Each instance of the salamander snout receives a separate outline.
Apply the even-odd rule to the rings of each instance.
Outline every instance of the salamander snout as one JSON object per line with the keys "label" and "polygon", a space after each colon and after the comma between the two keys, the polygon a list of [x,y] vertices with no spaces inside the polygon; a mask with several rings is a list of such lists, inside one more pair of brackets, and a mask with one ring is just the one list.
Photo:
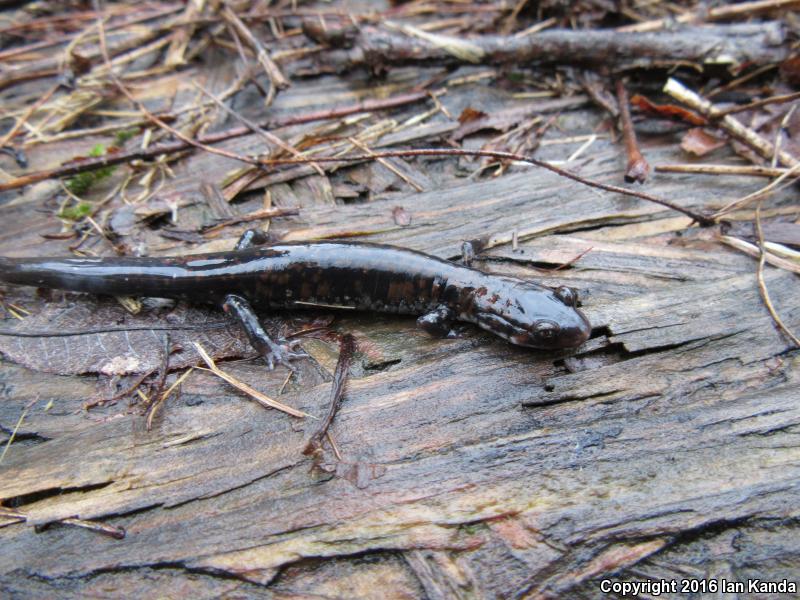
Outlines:
{"label": "salamander snout", "polygon": [[523,332],[509,337],[509,341],[518,345],[544,349],[562,349],[578,347],[588,339],[591,333],[591,326],[583,313],[575,308],[570,313],[566,312],[560,315],[560,320],[542,319],[535,321],[532,325],[525,328]]}

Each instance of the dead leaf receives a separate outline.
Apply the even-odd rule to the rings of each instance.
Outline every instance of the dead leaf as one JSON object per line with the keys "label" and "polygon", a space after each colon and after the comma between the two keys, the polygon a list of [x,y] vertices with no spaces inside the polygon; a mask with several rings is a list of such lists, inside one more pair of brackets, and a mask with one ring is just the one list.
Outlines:
{"label": "dead leaf", "polygon": [[470,107],[466,107],[461,113],[458,118],[459,123],[464,124],[488,116],[485,112],[474,109]]}
{"label": "dead leaf", "polygon": [[707,124],[706,119],[700,115],[694,112],[679,106],[668,104],[655,104],[645,97],[639,94],[634,94],[630,100],[631,104],[644,112],[661,116],[674,118],[678,118],[696,126],[702,126]]}
{"label": "dead leaf", "polygon": [[[38,314],[25,318],[14,330],[22,333],[87,331],[86,330],[133,328],[131,330],[60,337],[26,337],[0,336],[0,352],[7,358],[34,370],[62,374],[102,373],[108,375],[122,375],[145,372],[159,368],[163,362],[163,351],[168,333],[171,348],[175,348],[170,357],[169,369],[178,369],[198,363],[200,359],[191,342],[199,339],[215,359],[246,356],[254,352],[244,336],[233,321],[228,327],[210,326],[226,321],[222,313],[180,305],[172,311],[159,310],[147,311],[134,318],[114,301],[109,299],[97,299],[87,296],[78,298],[73,303],[48,305]],[[147,327],[193,327],[193,329],[141,330]]]}
{"label": "dead leaf", "polygon": [[681,142],[681,148],[686,152],[694,155],[700,157],[704,156],[726,145],[726,141],[713,136],[701,128],[697,127],[689,130],[684,136]]}

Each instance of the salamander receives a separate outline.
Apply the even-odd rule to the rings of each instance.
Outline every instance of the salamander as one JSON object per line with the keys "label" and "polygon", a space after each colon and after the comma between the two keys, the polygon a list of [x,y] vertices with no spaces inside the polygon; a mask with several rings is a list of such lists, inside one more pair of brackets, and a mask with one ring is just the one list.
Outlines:
{"label": "salamander", "polygon": [[[298,357],[286,344],[273,342],[260,325],[255,309],[295,309],[323,306],[419,316],[418,326],[430,335],[447,336],[454,321],[470,322],[516,345],[548,350],[576,348],[588,339],[592,327],[577,306],[577,292],[564,286],[553,289],[530,281],[485,273],[475,268],[408,249],[371,243],[335,241],[257,245],[258,237],[253,231],[246,233],[234,251],[164,258],[113,257],[107,258],[0,258],[0,282],[110,295],[133,295],[170,298],[220,305],[240,322],[254,347],[266,358],[271,369],[276,362],[288,366],[290,360]],[[465,248],[464,263],[470,262]]]}

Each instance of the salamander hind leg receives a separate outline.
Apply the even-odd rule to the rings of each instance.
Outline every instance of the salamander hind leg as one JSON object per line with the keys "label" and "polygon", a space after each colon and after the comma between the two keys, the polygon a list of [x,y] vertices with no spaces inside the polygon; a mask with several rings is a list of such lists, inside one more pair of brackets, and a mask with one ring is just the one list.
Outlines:
{"label": "salamander hind leg", "polygon": [[441,305],[435,309],[421,316],[417,320],[417,326],[430,335],[436,337],[445,337],[450,333],[451,327],[456,316],[453,310],[445,305]]}
{"label": "salamander hind leg", "polygon": [[304,354],[292,352],[289,346],[284,343],[277,343],[271,339],[261,324],[259,319],[247,300],[239,296],[231,294],[226,296],[223,306],[224,310],[234,316],[243,328],[251,344],[266,360],[270,369],[274,369],[275,364],[281,364],[293,371],[296,370],[289,361],[307,356]]}

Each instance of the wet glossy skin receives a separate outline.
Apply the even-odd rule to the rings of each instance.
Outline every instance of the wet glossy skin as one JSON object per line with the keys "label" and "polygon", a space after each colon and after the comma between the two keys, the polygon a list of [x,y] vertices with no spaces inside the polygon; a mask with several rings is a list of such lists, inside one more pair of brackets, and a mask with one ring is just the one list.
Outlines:
{"label": "wet glossy skin", "polygon": [[321,242],[317,243],[288,243],[237,251],[172,258],[0,258],[0,281],[4,282],[102,294],[177,298],[196,303],[221,304],[228,294],[236,294],[265,309],[306,308],[321,305],[391,313],[423,315],[418,322],[426,331],[446,333],[451,319],[473,323],[517,345],[547,349],[575,348],[588,339],[591,328],[585,316],[576,308],[576,292],[564,287],[555,290],[515,278],[492,275],[415,251],[383,245],[348,242]]}

